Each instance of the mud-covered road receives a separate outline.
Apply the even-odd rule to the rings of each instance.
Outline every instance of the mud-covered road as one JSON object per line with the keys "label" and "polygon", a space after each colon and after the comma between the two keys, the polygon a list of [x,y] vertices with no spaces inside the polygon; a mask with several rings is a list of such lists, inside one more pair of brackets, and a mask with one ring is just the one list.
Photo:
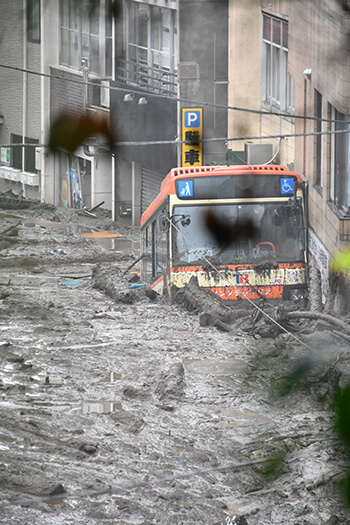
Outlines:
{"label": "mud-covered road", "polygon": [[[0,523],[15,525],[54,525],[161,524],[336,525],[350,521],[336,487],[349,465],[332,429],[331,399],[338,386],[348,382],[349,342],[334,332],[331,326],[314,322],[298,323],[295,333],[302,344],[284,332],[273,338],[253,337],[249,331],[251,311],[239,315],[227,333],[214,326],[201,326],[198,313],[186,311],[182,305],[147,297],[144,288],[130,288],[128,280],[136,274],[121,275],[138,256],[138,229],[119,228],[100,210],[96,219],[74,211],[37,206],[28,211],[0,211],[0,480],[1,486]],[[312,358],[315,366],[297,388],[284,398],[271,395],[279,381],[305,354]],[[100,239],[82,235],[100,230],[123,236]],[[264,462],[275,455],[284,458],[272,465]],[[105,282],[104,291],[96,282]]]}

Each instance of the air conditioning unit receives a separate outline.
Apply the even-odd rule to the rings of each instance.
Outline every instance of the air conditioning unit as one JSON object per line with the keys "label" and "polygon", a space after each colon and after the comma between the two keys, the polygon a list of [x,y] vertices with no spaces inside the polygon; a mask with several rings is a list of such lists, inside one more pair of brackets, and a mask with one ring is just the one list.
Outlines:
{"label": "air conditioning unit", "polygon": [[100,97],[100,103],[101,107],[110,108],[110,81],[108,80],[101,80]]}
{"label": "air conditioning unit", "polygon": [[249,165],[264,164],[270,161],[273,157],[273,144],[258,144],[250,142],[246,142],[245,145],[245,162]]}

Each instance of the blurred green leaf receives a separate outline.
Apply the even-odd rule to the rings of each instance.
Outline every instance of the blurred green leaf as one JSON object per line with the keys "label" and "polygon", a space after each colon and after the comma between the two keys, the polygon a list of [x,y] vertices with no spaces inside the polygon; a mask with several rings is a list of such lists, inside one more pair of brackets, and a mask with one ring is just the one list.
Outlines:
{"label": "blurred green leaf", "polygon": [[335,398],[335,414],[336,412],[335,428],[339,435],[341,439],[350,445],[350,385],[345,386]]}
{"label": "blurred green leaf", "polygon": [[330,267],[331,271],[336,272],[350,272],[350,248],[348,248],[341,251],[336,254],[333,261],[331,262]]}
{"label": "blurred green leaf", "polygon": [[288,395],[293,388],[293,387],[298,386],[302,378],[309,372],[313,365],[312,361],[307,358],[300,361],[288,375],[282,378],[275,383],[274,389],[274,397],[282,397]]}

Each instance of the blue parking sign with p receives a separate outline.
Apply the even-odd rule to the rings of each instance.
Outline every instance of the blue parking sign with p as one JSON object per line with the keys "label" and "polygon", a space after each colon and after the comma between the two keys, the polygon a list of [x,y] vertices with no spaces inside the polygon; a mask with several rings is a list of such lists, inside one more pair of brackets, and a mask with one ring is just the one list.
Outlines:
{"label": "blue parking sign with p", "polygon": [[184,120],[184,124],[186,128],[199,128],[201,125],[200,111],[198,110],[190,110],[186,111],[185,109]]}

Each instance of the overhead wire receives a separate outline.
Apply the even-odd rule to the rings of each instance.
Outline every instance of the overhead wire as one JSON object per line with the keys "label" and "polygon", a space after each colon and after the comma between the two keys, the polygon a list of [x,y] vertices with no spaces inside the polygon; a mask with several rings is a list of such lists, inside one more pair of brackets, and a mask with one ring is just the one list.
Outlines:
{"label": "overhead wire", "polygon": [[[256,109],[237,106],[233,106],[192,99],[187,99],[171,95],[144,90],[125,84],[125,87],[117,86],[103,86],[103,88],[112,91],[118,91],[137,95],[163,99],[209,107],[228,110],[246,112],[266,116],[268,115],[293,119],[317,121],[333,123],[350,124],[349,122],[343,120],[329,119],[320,117],[304,115],[300,115],[284,112],[277,112],[265,109]],[[95,81],[90,81],[82,79],[64,77],[60,75],[51,73],[45,73],[15,66],[0,64],[0,68],[2,68],[52,79],[61,80],[65,82],[79,84],[87,86],[93,86],[100,85]],[[98,79],[101,80],[112,80],[110,79]]]}
{"label": "overhead wire", "polygon": [[[280,139],[300,137],[311,136],[326,135],[350,133],[350,129],[345,130],[335,130],[318,132],[302,133],[295,133],[276,135],[253,136],[231,137],[232,138],[223,137],[206,139],[202,139],[198,142],[203,143],[218,141],[217,142],[249,141],[252,140],[261,140]],[[187,142],[184,140],[175,139],[171,140],[149,141],[119,141],[114,143],[113,146],[117,147],[126,146],[137,146],[160,145],[179,145]],[[0,144],[0,147],[28,147],[32,146],[49,148],[49,144],[39,144],[17,143],[9,143],[7,144]],[[97,145],[101,146],[101,143],[95,144],[89,141],[88,145],[92,146]]]}
{"label": "overhead wire", "polygon": [[267,458],[254,460],[238,463],[234,463],[190,471],[190,472],[181,473],[132,484],[119,487],[111,487],[99,490],[83,491],[72,493],[64,492],[57,494],[39,497],[34,497],[31,499],[3,502],[5,501],[0,501],[0,507],[3,507],[19,505],[21,506],[28,505],[40,502],[52,502],[67,499],[76,499],[86,497],[96,497],[104,495],[116,495],[127,492],[130,492],[140,488],[152,486],[170,481],[173,481],[214,472],[244,468],[245,467],[258,465],[266,463],[271,463],[282,460],[283,456],[280,455]]}

